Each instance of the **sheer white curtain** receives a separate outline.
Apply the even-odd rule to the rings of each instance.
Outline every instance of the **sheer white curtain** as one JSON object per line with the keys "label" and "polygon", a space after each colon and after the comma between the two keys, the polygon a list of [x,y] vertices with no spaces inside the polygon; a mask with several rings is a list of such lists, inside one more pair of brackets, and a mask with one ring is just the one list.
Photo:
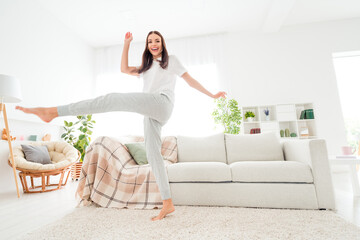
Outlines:
{"label": "sheer white curtain", "polygon": [[[222,53],[223,35],[209,35],[209,36],[179,39],[173,40],[165,40],[170,55],[176,55],[192,76],[211,92],[226,91],[226,89],[220,89],[219,65],[222,60]],[[223,130],[220,128],[214,129],[215,125],[211,114],[214,108],[214,100],[206,95],[190,87],[182,78],[178,78],[175,90],[175,103],[174,110],[170,119],[161,132],[163,136],[172,135],[202,136],[212,134]],[[143,85],[142,79],[124,74],[120,73],[120,66],[122,50],[122,45],[96,49],[95,72],[96,83],[95,87],[97,96],[106,94],[112,92],[141,92]],[[134,134],[143,135],[143,116],[135,113],[119,112],[96,114],[94,117],[97,122],[94,131],[94,137],[104,135],[115,137],[130,134]],[[141,63],[141,59],[145,46],[145,41],[141,43],[132,43],[130,47],[129,56],[129,66],[139,66]]]}
{"label": "sheer white curtain", "polygon": [[347,143],[355,149],[359,150],[360,136],[360,112],[358,109],[358,104],[359,102],[357,98],[360,85],[359,78],[360,80],[360,52],[349,52],[334,54],[333,60],[336,73],[341,105],[344,119],[347,137]]}

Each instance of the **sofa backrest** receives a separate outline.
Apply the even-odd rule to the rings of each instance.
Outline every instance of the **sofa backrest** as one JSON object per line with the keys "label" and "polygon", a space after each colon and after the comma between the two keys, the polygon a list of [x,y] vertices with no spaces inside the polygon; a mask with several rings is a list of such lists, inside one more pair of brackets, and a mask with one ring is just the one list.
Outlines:
{"label": "sofa backrest", "polygon": [[281,145],[279,139],[274,132],[266,132],[268,133],[255,134],[235,135],[229,134],[225,134],[225,142],[227,158],[227,163],[230,164],[234,162],[243,161],[275,161],[284,160],[283,150]]}
{"label": "sofa backrest", "polygon": [[215,134],[210,136],[202,137],[177,136],[178,158],[178,162],[221,162],[226,163],[226,156],[224,138],[224,133]]}

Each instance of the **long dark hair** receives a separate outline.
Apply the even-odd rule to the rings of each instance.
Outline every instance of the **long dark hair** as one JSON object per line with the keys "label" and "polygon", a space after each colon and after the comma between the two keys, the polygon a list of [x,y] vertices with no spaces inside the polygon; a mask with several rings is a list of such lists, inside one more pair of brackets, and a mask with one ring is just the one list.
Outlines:
{"label": "long dark hair", "polygon": [[160,62],[160,66],[164,69],[166,69],[168,65],[168,60],[169,58],[164,39],[160,32],[156,31],[150,31],[147,36],[145,45],[145,49],[143,53],[142,59],[142,63],[138,73],[142,73],[148,70],[152,65],[153,61],[153,57],[148,48],[148,39],[149,35],[154,34],[158,35],[161,39],[162,49],[162,57]]}

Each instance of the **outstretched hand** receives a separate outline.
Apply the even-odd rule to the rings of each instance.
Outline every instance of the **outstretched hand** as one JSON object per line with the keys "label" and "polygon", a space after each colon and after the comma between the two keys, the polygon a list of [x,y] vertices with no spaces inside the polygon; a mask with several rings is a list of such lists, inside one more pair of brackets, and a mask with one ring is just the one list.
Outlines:
{"label": "outstretched hand", "polygon": [[226,98],[227,93],[225,92],[219,92],[212,97],[216,99],[220,97]]}
{"label": "outstretched hand", "polygon": [[127,32],[125,36],[125,40],[123,41],[126,43],[130,43],[133,39],[132,33],[131,32]]}

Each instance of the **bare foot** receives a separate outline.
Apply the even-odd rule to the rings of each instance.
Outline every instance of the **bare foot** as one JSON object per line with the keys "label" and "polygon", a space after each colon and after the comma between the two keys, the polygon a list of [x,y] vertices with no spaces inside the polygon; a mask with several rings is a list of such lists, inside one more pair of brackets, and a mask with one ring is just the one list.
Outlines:
{"label": "bare foot", "polygon": [[158,216],[152,218],[151,220],[153,221],[160,220],[166,217],[166,215],[167,215],[175,211],[174,205],[173,205],[171,197],[170,199],[164,200],[163,201],[163,207],[160,212]]}
{"label": "bare foot", "polygon": [[34,114],[36,115],[45,122],[50,122],[55,118],[58,116],[57,109],[56,107],[46,108],[25,108],[20,106],[16,106],[16,109],[19,110],[23,111],[25,113],[30,114]]}

